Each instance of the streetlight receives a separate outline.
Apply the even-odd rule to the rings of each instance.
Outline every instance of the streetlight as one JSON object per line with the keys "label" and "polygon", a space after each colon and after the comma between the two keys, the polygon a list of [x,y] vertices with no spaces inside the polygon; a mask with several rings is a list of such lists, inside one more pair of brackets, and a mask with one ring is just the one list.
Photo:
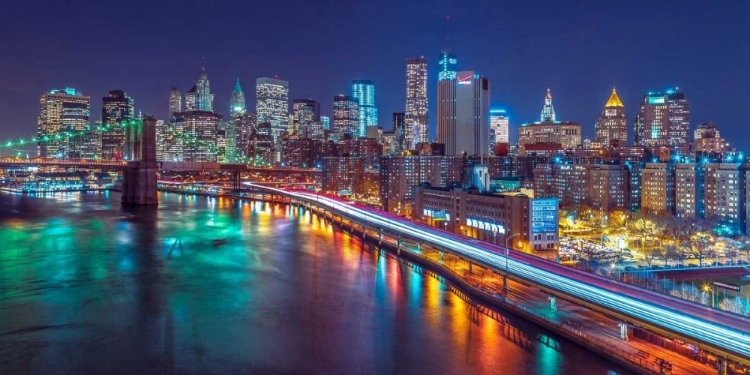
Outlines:
{"label": "streetlight", "polygon": [[508,289],[507,283],[508,271],[509,244],[509,240],[515,237],[522,235],[522,233],[517,233],[510,236],[506,237],[505,244],[505,252],[506,250],[505,259],[505,275],[503,280],[504,290],[507,291]]}
{"label": "streetlight", "polygon": [[714,289],[708,286],[710,285],[704,285],[703,291],[705,292],[703,293],[710,293],[711,295],[711,306],[712,308],[716,308],[716,295],[715,290],[712,290]]}

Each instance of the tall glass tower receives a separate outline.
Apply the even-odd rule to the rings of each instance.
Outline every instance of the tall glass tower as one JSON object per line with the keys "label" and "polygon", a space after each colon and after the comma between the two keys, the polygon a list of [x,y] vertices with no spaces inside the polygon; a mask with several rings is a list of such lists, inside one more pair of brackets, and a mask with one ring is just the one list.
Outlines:
{"label": "tall glass tower", "polygon": [[416,144],[428,141],[428,110],[427,87],[427,63],[424,57],[407,59],[406,80],[406,98],[405,117],[404,148],[413,149]]}
{"label": "tall glass tower", "polygon": [[178,113],[182,111],[182,97],[180,91],[176,87],[172,87],[170,94],[169,101],[169,119],[173,118],[175,113]]}
{"label": "tall glass tower", "polygon": [[203,71],[200,76],[198,81],[196,85],[196,96],[197,104],[196,106],[199,111],[213,112],[213,94],[211,93],[210,86],[209,82],[207,78],[207,74]]}
{"label": "tall glass tower", "polygon": [[368,126],[378,125],[378,113],[377,108],[375,105],[375,92],[374,83],[369,80],[354,80],[352,83],[352,98],[357,101],[359,110],[358,121],[358,130],[356,136],[361,137],[366,136],[366,130]]}

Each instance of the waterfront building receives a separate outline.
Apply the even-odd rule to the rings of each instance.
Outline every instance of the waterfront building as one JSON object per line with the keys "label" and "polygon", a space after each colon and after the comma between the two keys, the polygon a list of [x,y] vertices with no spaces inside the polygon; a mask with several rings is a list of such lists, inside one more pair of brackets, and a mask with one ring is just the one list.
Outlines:
{"label": "waterfront building", "polygon": [[330,156],[322,158],[322,182],[321,187],[322,191],[342,195],[363,194],[364,188],[365,158],[357,156]]}
{"label": "waterfront building", "polygon": [[[554,198],[537,198],[522,189],[504,193],[491,193],[481,192],[476,189],[464,189],[460,187],[446,188],[419,185],[413,187],[412,202],[413,207],[412,218],[436,227],[489,242],[503,245],[508,244],[511,248],[530,252],[535,255],[552,260],[557,260],[559,244],[557,225],[558,215],[558,201]],[[512,236],[516,239],[507,243]]]}
{"label": "waterfront building", "polygon": [[135,118],[134,105],[134,100],[121,90],[111,90],[108,95],[102,99],[102,120],[100,157],[103,159],[119,160],[123,158],[125,149],[125,129],[123,125],[124,122]]}
{"label": "waterfront building", "polygon": [[37,136],[40,140],[38,144],[38,156],[45,158],[80,158],[83,147],[81,137],[72,137],[72,133],[81,133],[90,129],[89,123],[90,119],[90,96],[84,96],[73,88],[67,88],[63,90],[52,90],[48,93],[43,94],[40,99],[40,111],[38,122]]}

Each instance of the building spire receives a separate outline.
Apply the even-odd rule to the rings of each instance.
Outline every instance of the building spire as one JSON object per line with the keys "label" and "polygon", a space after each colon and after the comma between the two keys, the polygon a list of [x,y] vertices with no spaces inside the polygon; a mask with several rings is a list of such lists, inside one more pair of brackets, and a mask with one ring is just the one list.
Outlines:
{"label": "building spire", "polygon": [[624,108],[624,106],[616,92],[616,89],[613,87],[611,96],[610,97],[607,102],[606,101],[605,107],[610,108]]}
{"label": "building spire", "polygon": [[237,77],[236,82],[234,89],[234,92],[237,93],[243,93],[243,91],[241,87],[239,77]]}
{"label": "building spire", "polygon": [[545,103],[541,115],[541,122],[556,122],[556,117],[552,101],[551,91],[548,87],[545,98]]}
{"label": "building spire", "polygon": [[449,40],[450,34],[449,35],[450,30],[450,15],[446,16],[446,23],[445,48],[446,50],[450,50],[450,38]]}

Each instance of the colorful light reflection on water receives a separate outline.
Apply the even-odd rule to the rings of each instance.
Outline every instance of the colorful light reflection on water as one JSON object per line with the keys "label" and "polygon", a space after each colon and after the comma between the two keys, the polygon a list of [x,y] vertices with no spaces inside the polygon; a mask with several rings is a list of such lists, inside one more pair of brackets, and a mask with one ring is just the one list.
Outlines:
{"label": "colorful light reflection on water", "polygon": [[28,197],[0,193],[0,373],[201,373],[408,374],[603,374],[614,367],[565,341],[556,348],[539,345],[529,349],[516,344],[513,335],[533,337],[542,334],[534,326],[514,319],[516,331],[478,312],[454,294],[443,283],[373,251],[365,251],[359,240],[341,233],[315,215],[300,209],[261,203],[165,194],[158,208],[121,209],[118,194],[67,194],[61,197]]}

